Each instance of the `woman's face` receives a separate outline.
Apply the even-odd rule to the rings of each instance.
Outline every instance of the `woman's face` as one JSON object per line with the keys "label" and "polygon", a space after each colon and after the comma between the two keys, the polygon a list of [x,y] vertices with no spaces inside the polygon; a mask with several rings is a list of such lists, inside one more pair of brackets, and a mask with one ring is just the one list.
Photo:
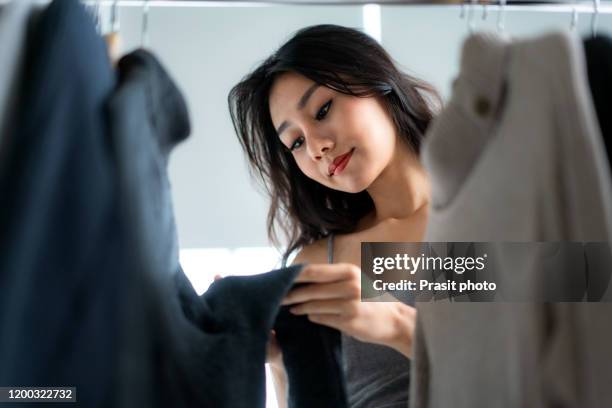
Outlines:
{"label": "woman's face", "polygon": [[270,91],[269,106],[273,124],[282,143],[290,149],[301,171],[310,178],[330,188],[347,192],[355,193],[367,189],[391,161],[395,147],[398,142],[392,120],[379,98],[373,97],[362,98],[343,94],[319,85],[299,74],[293,73],[284,73],[276,79]]}

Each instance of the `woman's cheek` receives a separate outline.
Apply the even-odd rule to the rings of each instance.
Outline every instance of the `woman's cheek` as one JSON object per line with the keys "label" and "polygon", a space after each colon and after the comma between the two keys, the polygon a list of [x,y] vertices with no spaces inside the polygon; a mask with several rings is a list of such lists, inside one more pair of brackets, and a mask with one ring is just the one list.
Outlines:
{"label": "woman's cheek", "polygon": [[303,174],[312,179],[320,183],[324,182],[323,178],[317,168],[312,164],[308,158],[304,158],[300,157],[295,159],[299,167]]}

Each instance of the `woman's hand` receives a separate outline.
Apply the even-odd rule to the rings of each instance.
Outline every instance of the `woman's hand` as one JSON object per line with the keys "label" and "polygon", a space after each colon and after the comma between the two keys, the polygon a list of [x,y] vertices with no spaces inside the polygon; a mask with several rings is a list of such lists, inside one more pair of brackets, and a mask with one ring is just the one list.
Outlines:
{"label": "woman's hand", "polygon": [[340,263],[336,264],[307,264],[294,282],[308,284],[292,290],[283,300],[282,305],[292,305],[290,311],[297,315],[306,315],[313,322],[335,328],[361,341],[385,345],[393,348],[410,358],[412,354],[412,341],[416,318],[416,310],[412,307],[399,302],[361,302],[361,269],[352,264]]}

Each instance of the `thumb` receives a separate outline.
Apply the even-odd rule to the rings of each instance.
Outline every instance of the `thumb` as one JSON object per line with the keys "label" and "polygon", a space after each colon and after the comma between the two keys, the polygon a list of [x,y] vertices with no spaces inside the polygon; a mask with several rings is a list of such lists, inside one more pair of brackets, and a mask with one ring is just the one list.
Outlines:
{"label": "thumb", "polygon": [[223,278],[222,277],[222,276],[218,274],[215,274],[214,277],[214,281],[216,281]]}

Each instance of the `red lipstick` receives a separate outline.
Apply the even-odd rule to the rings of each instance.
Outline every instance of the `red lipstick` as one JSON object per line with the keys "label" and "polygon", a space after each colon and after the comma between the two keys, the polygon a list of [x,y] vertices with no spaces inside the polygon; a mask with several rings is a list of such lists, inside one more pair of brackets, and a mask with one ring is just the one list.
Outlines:
{"label": "red lipstick", "polygon": [[353,147],[350,151],[342,155],[338,156],[333,160],[332,164],[329,165],[328,170],[328,175],[331,176],[338,174],[347,166],[350,159],[354,150]]}

